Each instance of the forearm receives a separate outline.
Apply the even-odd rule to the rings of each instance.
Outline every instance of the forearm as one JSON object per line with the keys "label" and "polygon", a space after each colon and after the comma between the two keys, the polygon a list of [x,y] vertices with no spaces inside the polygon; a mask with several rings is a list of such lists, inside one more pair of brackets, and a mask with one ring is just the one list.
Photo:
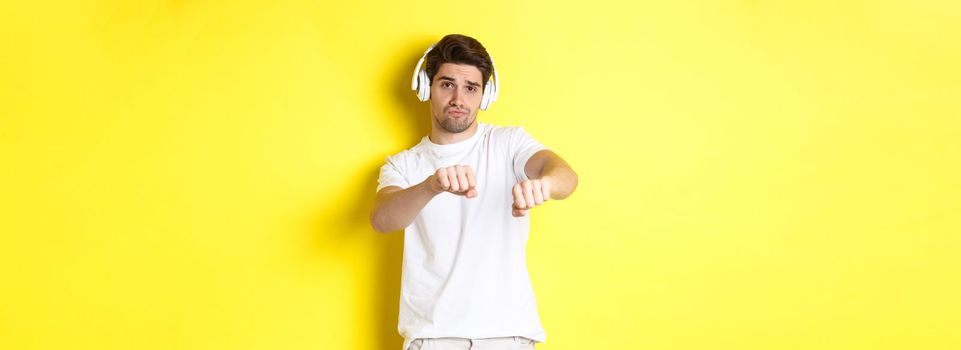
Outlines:
{"label": "forearm", "polygon": [[405,189],[383,195],[376,206],[371,212],[370,220],[373,227],[377,232],[386,233],[396,231],[404,228],[410,225],[418,214],[430,201],[435,196],[442,192],[435,192],[430,189],[428,185],[430,178],[414,186],[409,187]]}
{"label": "forearm", "polygon": [[563,199],[571,195],[574,191],[578,182],[578,176],[566,162],[558,157],[551,160],[545,163],[539,179],[549,181],[551,188],[550,199]]}

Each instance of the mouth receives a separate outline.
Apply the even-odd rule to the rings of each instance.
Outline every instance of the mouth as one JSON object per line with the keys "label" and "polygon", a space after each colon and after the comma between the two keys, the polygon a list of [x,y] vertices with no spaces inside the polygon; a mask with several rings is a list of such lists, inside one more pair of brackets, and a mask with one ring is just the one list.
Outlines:
{"label": "mouth", "polygon": [[467,112],[466,111],[458,110],[449,110],[448,113],[449,114],[453,116],[463,116],[467,114]]}

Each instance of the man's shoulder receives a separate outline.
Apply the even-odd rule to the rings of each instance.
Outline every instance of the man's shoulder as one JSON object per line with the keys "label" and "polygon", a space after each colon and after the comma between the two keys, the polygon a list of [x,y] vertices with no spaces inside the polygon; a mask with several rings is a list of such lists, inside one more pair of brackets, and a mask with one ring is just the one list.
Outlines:
{"label": "man's shoulder", "polygon": [[402,162],[406,161],[410,159],[416,158],[419,152],[416,151],[417,145],[413,146],[413,147],[399,151],[399,152],[386,156],[387,161],[392,162]]}

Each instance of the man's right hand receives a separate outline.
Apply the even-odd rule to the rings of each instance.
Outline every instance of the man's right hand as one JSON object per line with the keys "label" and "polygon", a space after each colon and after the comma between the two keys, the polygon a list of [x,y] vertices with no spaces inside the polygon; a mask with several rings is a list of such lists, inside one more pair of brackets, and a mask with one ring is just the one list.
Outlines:
{"label": "man's right hand", "polygon": [[438,168],[435,173],[425,180],[430,190],[438,194],[444,192],[449,192],[454,194],[472,198],[477,196],[476,181],[475,175],[471,167],[467,165],[455,165],[448,167]]}

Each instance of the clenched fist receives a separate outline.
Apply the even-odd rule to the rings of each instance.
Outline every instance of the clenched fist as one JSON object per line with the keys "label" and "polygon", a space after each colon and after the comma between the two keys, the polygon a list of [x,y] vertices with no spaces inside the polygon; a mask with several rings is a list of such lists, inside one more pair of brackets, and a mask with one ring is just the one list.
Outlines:
{"label": "clenched fist", "polygon": [[456,165],[452,166],[439,168],[426,180],[430,189],[435,193],[448,192],[458,195],[462,195],[468,198],[472,198],[477,196],[476,183],[476,179],[473,171],[471,167],[467,165]]}
{"label": "clenched fist", "polygon": [[551,186],[549,181],[545,179],[528,180],[518,183],[513,186],[513,203],[512,216],[517,217],[526,215],[528,209],[532,208],[545,202],[551,198]]}

